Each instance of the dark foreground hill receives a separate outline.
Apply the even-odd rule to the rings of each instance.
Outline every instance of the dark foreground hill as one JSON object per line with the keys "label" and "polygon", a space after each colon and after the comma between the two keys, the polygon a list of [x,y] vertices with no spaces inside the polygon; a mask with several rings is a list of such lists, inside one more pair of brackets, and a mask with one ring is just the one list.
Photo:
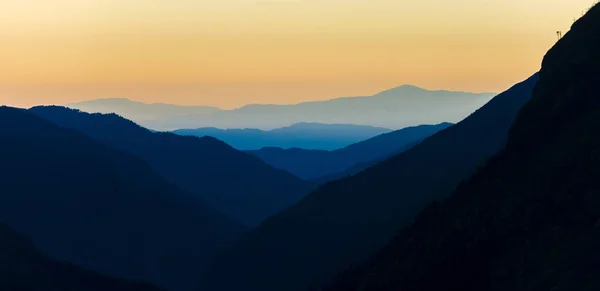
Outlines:
{"label": "dark foreground hill", "polygon": [[295,203],[313,189],[312,183],[302,180],[287,172],[273,168],[254,156],[236,150],[221,141],[208,137],[202,138],[183,136],[167,133],[152,132],[114,114],[90,114],[67,108],[55,107],[33,107],[30,111],[65,128],[77,130],[111,147],[131,153],[142,158],[158,173],[185,191],[194,195],[218,210],[231,216],[247,225],[257,225],[265,218]]}
{"label": "dark foreground hill", "polygon": [[479,291],[513,290],[518,291],[585,291],[600,290],[600,183],[600,82],[600,6],[596,6],[574,24],[571,30],[546,54],[532,101],[525,106],[513,126],[505,149],[491,160],[470,179],[461,185],[447,201],[432,205],[420,215],[413,225],[401,231],[389,246],[366,264],[341,276],[338,282],[328,289],[332,291],[450,290]]}
{"label": "dark foreground hill", "polygon": [[[382,134],[337,150],[327,151],[310,150],[295,148],[290,149],[274,148],[270,147],[248,152],[260,158],[267,163],[277,168],[285,170],[301,178],[309,180],[316,180],[328,176],[342,173],[359,164],[369,165],[405,150],[408,145],[419,142],[435,133],[452,125],[448,122],[436,125],[420,125]],[[360,170],[354,169],[350,172],[357,172]]]}
{"label": "dark foreground hill", "polygon": [[355,164],[351,167],[339,172],[334,173],[329,175],[323,176],[315,180],[313,180],[319,184],[324,184],[329,182],[356,175],[364,170],[374,166],[381,162],[385,161],[387,158],[392,157],[396,155],[406,151],[412,148],[422,142],[424,140],[419,140],[408,144],[398,150],[392,154],[387,156],[384,158],[376,159],[364,162],[360,162]]}
{"label": "dark foreground hill", "polygon": [[57,261],[48,258],[39,253],[29,241],[5,225],[0,223],[0,290],[13,291],[104,291],[108,290],[115,291],[160,291],[160,289],[147,284],[134,283],[121,279],[110,278],[81,268],[71,264]]}
{"label": "dark foreground hill", "polygon": [[133,155],[110,148],[77,132],[59,127],[24,110],[4,107],[0,107],[0,151],[2,158],[0,165],[0,220],[29,238],[42,253],[108,275],[149,282],[174,290],[191,290],[196,284],[197,278],[216,253],[236,240],[246,229],[232,219],[204,205],[196,198],[180,190],[154,172],[145,162]]}
{"label": "dark foreground hill", "polygon": [[320,286],[334,277],[336,273],[350,265],[362,261],[392,238],[397,229],[409,222],[432,201],[447,197],[462,180],[468,178],[489,158],[500,150],[506,142],[508,131],[517,113],[529,99],[537,79],[537,75],[499,95],[483,107],[461,122],[437,133],[411,149],[351,177],[326,184],[292,207],[270,218],[243,238],[230,250],[221,255],[205,277],[205,290],[232,291],[236,290],[281,291],[305,290],[310,286]]}

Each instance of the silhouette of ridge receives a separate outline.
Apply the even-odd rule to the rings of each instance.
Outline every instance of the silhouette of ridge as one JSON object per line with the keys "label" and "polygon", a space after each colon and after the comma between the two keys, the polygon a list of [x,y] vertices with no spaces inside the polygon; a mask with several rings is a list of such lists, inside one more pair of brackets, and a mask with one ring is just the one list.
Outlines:
{"label": "silhouette of ridge", "polygon": [[512,127],[505,148],[468,180],[461,184],[447,201],[429,206],[412,225],[399,232],[392,242],[370,261],[359,267],[347,271],[326,291],[370,290],[374,291],[401,290],[453,290],[478,291],[513,290],[517,291],[568,290],[598,290],[600,286],[600,254],[597,249],[600,239],[600,198],[598,188],[600,139],[597,134],[600,129],[600,76],[597,71],[600,59],[600,6],[596,5],[546,54],[531,101],[521,111]]}
{"label": "silhouette of ridge", "polygon": [[[477,93],[444,91],[444,90],[431,91],[412,86],[401,86],[371,96],[345,97],[321,101],[314,101],[288,105],[260,104],[252,104],[231,110],[222,110],[210,107],[193,107],[146,105],[139,103],[135,106],[107,104],[99,100],[66,105],[69,107],[89,112],[117,113],[147,128],[162,131],[205,127],[228,128],[255,128],[266,130],[283,127],[300,122],[315,122],[329,124],[359,124],[398,129],[423,124],[436,124],[444,122],[458,122],[483,105],[493,97],[496,93]],[[427,111],[431,114],[422,114]]]}
{"label": "silhouette of ridge", "polygon": [[136,155],[143,159],[158,173],[174,184],[220,211],[249,226],[257,225],[265,218],[293,204],[310,192],[314,187],[312,183],[300,179],[287,172],[273,168],[254,156],[238,151],[221,141],[210,137],[199,138],[188,136],[181,136],[170,133],[152,132],[126,119],[114,114],[90,114],[62,107],[33,107],[30,111],[60,126],[76,130],[111,147]]}
{"label": "silhouette of ridge", "polygon": [[433,201],[447,197],[462,180],[467,178],[490,157],[499,151],[506,142],[509,129],[517,113],[529,99],[538,77],[537,74],[499,95],[459,123],[435,134],[408,150],[350,177],[325,184],[295,205],[272,217],[246,235],[231,249],[221,254],[204,277],[203,288],[210,291],[259,290],[263,291],[296,290],[305,290],[310,287],[318,287],[330,281],[339,271],[366,259],[393,237],[395,231],[408,223],[424,208]]}
{"label": "silhouette of ridge", "polygon": [[444,123],[436,125],[422,125],[382,134],[366,140],[361,141],[343,148],[331,151],[309,150],[294,148],[286,150],[275,147],[265,147],[260,150],[248,151],[274,167],[285,170],[301,178],[308,180],[330,180],[336,176],[343,177],[347,175],[354,174],[379,161],[409,148],[408,144],[414,144],[442,129],[449,127],[451,123]]}
{"label": "silhouette of ridge", "polygon": [[189,290],[195,287],[198,274],[204,270],[215,254],[228,246],[247,230],[241,224],[209,207],[156,174],[151,167],[135,155],[110,148],[75,131],[59,127],[25,110],[0,107],[0,147],[3,157],[0,166],[0,220],[30,238],[42,253],[107,275],[148,282],[174,290]]}

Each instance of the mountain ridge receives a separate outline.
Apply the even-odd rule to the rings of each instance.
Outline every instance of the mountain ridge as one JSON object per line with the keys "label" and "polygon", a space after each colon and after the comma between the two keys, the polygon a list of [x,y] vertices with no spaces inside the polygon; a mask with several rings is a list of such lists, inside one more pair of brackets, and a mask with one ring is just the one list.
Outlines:
{"label": "mountain ridge", "polygon": [[49,107],[33,107],[31,112],[62,127],[73,129],[117,149],[136,155],[148,163],[153,169],[175,185],[222,212],[249,226],[257,225],[266,217],[277,212],[294,203],[314,188],[312,183],[301,179],[285,171],[273,168],[254,156],[236,150],[220,140],[210,137],[201,138],[162,132],[152,132],[131,121],[114,114],[91,114],[63,107],[53,106]]}
{"label": "mountain ridge", "polygon": [[206,205],[191,195],[182,191],[159,175],[144,161],[132,154],[114,149],[73,130],[62,128],[24,109],[0,107],[0,123],[7,125],[0,127],[0,148],[4,154],[0,169],[0,220],[28,237],[42,253],[108,275],[149,282],[175,290],[188,290],[195,287],[197,272],[202,272],[216,253],[226,247],[247,230],[244,226]]}
{"label": "mountain ridge", "polygon": [[259,150],[245,151],[257,156],[274,167],[286,170],[306,180],[319,180],[328,176],[339,175],[353,167],[352,173],[358,172],[360,168],[359,164],[369,165],[405,150],[409,144],[422,140],[438,131],[450,127],[450,122],[434,125],[422,125],[385,133],[376,136],[350,145],[343,148],[330,151],[308,150],[297,148],[284,149],[276,147],[266,147]]}
{"label": "mountain ridge", "polygon": [[385,248],[365,264],[341,274],[336,283],[325,290],[332,291],[372,290],[377,291],[406,290],[467,290],[488,291],[598,290],[600,286],[600,253],[596,250],[600,240],[600,199],[597,178],[600,173],[600,139],[596,133],[600,130],[600,85],[600,76],[597,71],[600,59],[600,5],[594,5],[545,55],[537,84],[530,102],[524,106],[512,127],[505,147],[469,179],[462,183],[448,200],[429,206],[412,225],[401,230]]}
{"label": "mountain ridge", "polygon": [[401,226],[408,222],[423,208],[433,201],[445,198],[462,180],[467,178],[490,157],[501,149],[506,140],[510,126],[518,112],[529,99],[538,77],[537,73],[526,80],[510,88],[457,124],[436,133],[410,149],[353,176],[328,183],[320,187],[295,205],[268,219],[237,242],[234,247],[220,255],[204,277],[203,286],[210,291],[231,291],[243,288],[262,291],[297,290],[321,286],[346,267],[363,261],[385,244]]}
{"label": "mountain ridge", "polygon": [[224,141],[239,150],[254,150],[266,147],[297,148],[302,148],[310,150],[333,150],[347,146],[391,131],[390,129],[365,125],[341,124],[328,124],[309,122],[300,122],[284,127],[268,130],[263,130],[254,128],[234,129],[221,129],[212,127],[192,129],[180,129],[171,132],[179,135],[203,137],[204,136],[211,136]]}
{"label": "mountain ridge", "polygon": [[[177,112],[163,116],[155,115],[151,118],[146,118],[138,112],[129,112],[115,108],[108,110],[96,110],[92,107],[85,107],[86,103],[68,104],[67,107],[92,112],[101,111],[105,113],[115,112],[153,130],[169,131],[184,128],[214,127],[219,128],[258,128],[264,130],[287,126],[299,122],[309,122],[355,124],[360,124],[390,128],[401,128],[423,124],[435,124],[443,122],[458,122],[491,99],[496,93],[479,93],[459,92],[444,90],[412,90],[408,87],[397,87],[369,96],[343,97],[320,101],[303,102],[289,105],[251,104],[230,110],[218,110],[213,112],[197,114],[188,114],[184,112]],[[432,114],[426,116],[414,114],[427,109]]]}

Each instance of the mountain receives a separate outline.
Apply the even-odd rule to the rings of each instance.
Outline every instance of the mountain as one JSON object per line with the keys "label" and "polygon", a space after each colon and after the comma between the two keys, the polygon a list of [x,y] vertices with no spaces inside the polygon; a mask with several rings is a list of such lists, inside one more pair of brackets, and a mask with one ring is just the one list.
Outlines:
{"label": "mountain", "polygon": [[388,158],[396,155],[408,150],[421,143],[425,139],[422,139],[409,143],[405,145],[388,156],[363,162],[359,162],[348,168],[340,172],[336,172],[331,174],[320,177],[314,181],[319,184],[323,184],[329,182],[356,175],[366,169],[374,166],[384,161]]}
{"label": "mountain", "polygon": [[[431,91],[409,85],[405,85],[370,96],[337,98],[325,101],[306,102],[293,105],[248,105],[234,110],[219,110],[212,108],[201,108],[200,112],[189,112],[178,114],[160,114],[149,116],[130,113],[123,110],[121,105],[117,106],[97,105],[115,102],[110,100],[97,100],[90,103],[69,104],[68,107],[90,112],[102,112],[106,113],[115,112],[147,128],[165,131],[186,128],[214,127],[219,128],[256,128],[265,130],[278,128],[301,122],[336,124],[358,124],[397,129],[424,124],[436,124],[444,122],[458,122],[490,100],[496,94],[492,93],[477,93],[442,91]],[[143,108],[137,111],[142,112],[156,110]],[[119,104],[127,101],[120,100]]]}
{"label": "mountain", "polygon": [[296,123],[290,126],[266,131],[255,129],[222,129],[212,128],[184,129],[173,131],[176,134],[202,137],[209,136],[216,138],[223,141],[240,150],[254,150],[266,147],[295,148],[299,148],[313,150],[335,150],[373,137],[391,131],[391,129],[368,126],[345,124]]}
{"label": "mountain", "polygon": [[260,158],[267,163],[277,168],[285,170],[303,179],[312,180],[320,179],[326,176],[338,174],[351,168],[358,173],[357,167],[362,167],[359,165],[369,165],[375,161],[381,160],[391,155],[398,153],[408,145],[422,140],[438,131],[453,125],[449,123],[443,123],[438,125],[424,125],[411,127],[388,133],[383,134],[334,151],[327,151],[307,150],[295,148],[289,149],[274,148],[270,147],[248,152]]}
{"label": "mountain", "polygon": [[121,279],[110,278],[81,268],[71,264],[57,261],[48,258],[39,253],[29,241],[5,225],[0,224],[0,290],[54,291],[77,291],[81,290],[92,291],[159,291],[161,290],[148,284],[134,283]]}
{"label": "mountain", "polygon": [[268,219],[237,242],[233,248],[220,255],[205,276],[203,288],[212,291],[249,290],[273,291],[278,290],[305,290],[310,286],[320,286],[329,281],[341,270],[366,259],[392,238],[396,230],[410,222],[422,209],[435,200],[447,197],[460,182],[470,176],[490,157],[501,149],[506,141],[509,129],[517,113],[529,99],[537,79],[537,75],[499,95],[461,122],[437,133],[410,149],[361,172],[354,176],[329,183],[321,187],[294,206]]}
{"label": "mountain", "polygon": [[170,127],[169,120],[175,120],[178,118],[215,113],[221,110],[219,108],[207,106],[186,106],[157,103],[148,104],[129,100],[124,98],[110,98],[108,99],[100,99],[69,104],[68,107],[92,113],[105,113],[103,114],[115,113],[121,116],[124,116],[146,127],[161,130],[179,128],[177,127]]}
{"label": "mountain", "polygon": [[73,129],[83,133],[109,146],[135,155],[142,158],[158,173],[174,184],[220,211],[247,225],[257,225],[265,218],[295,203],[313,189],[313,184],[298,178],[287,172],[273,168],[254,156],[236,150],[221,141],[209,137],[203,138],[181,136],[169,133],[152,132],[130,121],[116,115],[90,114],[62,107],[34,107],[30,111],[62,127]]}
{"label": "mountain", "polygon": [[218,252],[229,245],[246,231],[245,227],[202,203],[196,198],[182,191],[154,172],[144,161],[133,155],[110,148],[77,132],[59,127],[25,110],[0,107],[0,151],[3,157],[0,166],[0,221],[27,236],[42,253],[107,275],[135,280],[150,282],[173,291],[193,289],[197,282],[197,277]]}
{"label": "mountain", "polygon": [[366,264],[342,275],[337,283],[327,290],[334,291],[370,290],[374,291],[401,290],[451,290],[480,291],[511,290],[520,291],[567,290],[579,291],[600,289],[600,194],[598,180],[600,173],[600,87],[600,4],[596,6],[574,24],[571,29],[545,56],[533,97],[517,117],[504,150],[494,157],[471,178],[460,185],[448,200],[429,206],[411,226],[402,230],[388,246]]}

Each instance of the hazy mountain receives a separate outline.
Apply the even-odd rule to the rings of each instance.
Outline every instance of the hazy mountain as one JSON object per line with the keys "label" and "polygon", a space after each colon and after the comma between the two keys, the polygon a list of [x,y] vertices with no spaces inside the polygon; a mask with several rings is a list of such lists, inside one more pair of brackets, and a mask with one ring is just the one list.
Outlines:
{"label": "hazy mountain", "polygon": [[600,63],[600,7],[597,5],[573,25],[571,30],[546,55],[531,102],[526,105],[516,120],[504,150],[493,158],[470,179],[458,187],[449,200],[429,206],[411,226],[399,232],[395,239],[378,255],[360,268],[345,273],[334,286],[328,289],[334,291],[450,290],[481,291],[509,290],[524,291],[567,290],[571,291],[600,290],[600,194],[598,180],[600,173],[600,76],[597,71]]}
{"label": "hazy mountain", "polygon": [[125,280],[107,277],[84,269],[71,264],[57,261],[45,257],[36,250],[32,243],[5,225],[0,223],[0,290],[11,291],[15,290],[40,291],[78,291],[82,290],[91,291],[159,291],[159,289],[150,285],[130,282]]}
{"label": "hazy mountain", "polygon": [[175,120],[179,118],[214,113],[221,110],[219,108],[207,106],[185,106],[156,103],[150,104],[132,101],[124,98],[111,98],[109,99],[101,99],[74,103],[67,105],[68,107],[92,113],[114,113],[132,120],[146,127],[160,130],[182,128],[180,127],[170,127],[169,120]]}
{"label": "hazy mountain", "polygon": [[[443,123],[438,125],[423,125],[415,127],[411,127],[388,133],[383,134],[334,151],[323,151],[307,150],[295,148],[289,149],[274,148],[270,147],[248,152],[257,156],[267,163],[277,168],[285,170],[304,179],[311,180],[319,179],[327,176],[340,173],[358,165],[366,165],[385,158],[393,154],[397,154],[409,144],[422,140],[438,131],[453,125],[449,123]],[[357,171],[355,167],[353,171]]]}
{"label": "hazy mountain", "polygon": [[0,166],[0,220],[30,238],[39,250],[52,257],[70,262],[108,275],[150,282],[174,290],[190,290],[196,285],[198,274],[203,271],[216,253],[236,240],[247,229],[228,217],[204,205],[196,198],[180,190],[157,174],[144,162],[136,156],[110,148],[77,132],[59,127],[24,110],[0,107],[0,151],[2,155]]}
{"label": "hazy mountain", "polygon": [[213,128],[183,129],[172,132],[181,135],[188,135],[201,137],[208,136],[214,137],[227,143],[233,147],[240,150],[254,150],[266,147],[293,148],[299,148],[313,150],[335,150],[373,137],[391,131],[390,129],[369,126],[338,124],[298,123],[290,126],[266,131],[255,129],[221,129]]}
{"label": "hazy mountain", "polygon": [[416,214],[432,201],[447,197],[462,180],[468,177],[491,156],[500,150],[506,141],[509,128],[519,110],[529,100],[537,75],[501,94],[461,122],[437,133],[410,149],[351,177],[326,184],[292,207],[268,219],[260,226],[249,233],[231,249],[220,256],[205,277],[204,288],[211,291],[256,290],[266,291],[273,290],[305,290],[310,286],[317,287],[330,280],[338,272],[346,267],[364,260],[388,241],[397,229],[413,219]]}
{"label": "hazy mountain", "polygon": [[[301,122],[323,123],[330,124],[358,124],[397,129],[424,124],[436,124],[444,122],[458,122],[490,100],[496,94],[490,93],[476,93],[441,91],[431,91],[408,85],[404,85],[371,96],[339,98],[325,101],[308,102],[292,105],[249,105],[233,110],[218,110],[201,107],[200,112],[176,114],[165,114],[157,119],[148,120],[146,115],[131,114],[123,110],[121,105],[117,106],[111,106],[115,101],[99,100],[68,105],[68,107],[79,109],[89,112],[116,112],[146,127],[158,130],[172,130],[186,128],[214,127],[219,128],[256,128],[264,130],[278,128]],[[118,104],[125,102],[121,100]]]}
{"label": "hazy mountain", "polygon": [[287,172],[273,168],[254,156],[236,150],[224,143],[213,138],[201,138],[177,135],[169,133],[154,133],[132,122],[116,115],[89,114],[62,107],[34,107],[31,111],[63,127],[77,130],[114,148],[134,154],[145,160],[154,170],[185,191],[194,195],[219,210],[248,225],[256,225],[265,218],[293,204],[310,192],[313,188],[312,183],[302,180]]}

